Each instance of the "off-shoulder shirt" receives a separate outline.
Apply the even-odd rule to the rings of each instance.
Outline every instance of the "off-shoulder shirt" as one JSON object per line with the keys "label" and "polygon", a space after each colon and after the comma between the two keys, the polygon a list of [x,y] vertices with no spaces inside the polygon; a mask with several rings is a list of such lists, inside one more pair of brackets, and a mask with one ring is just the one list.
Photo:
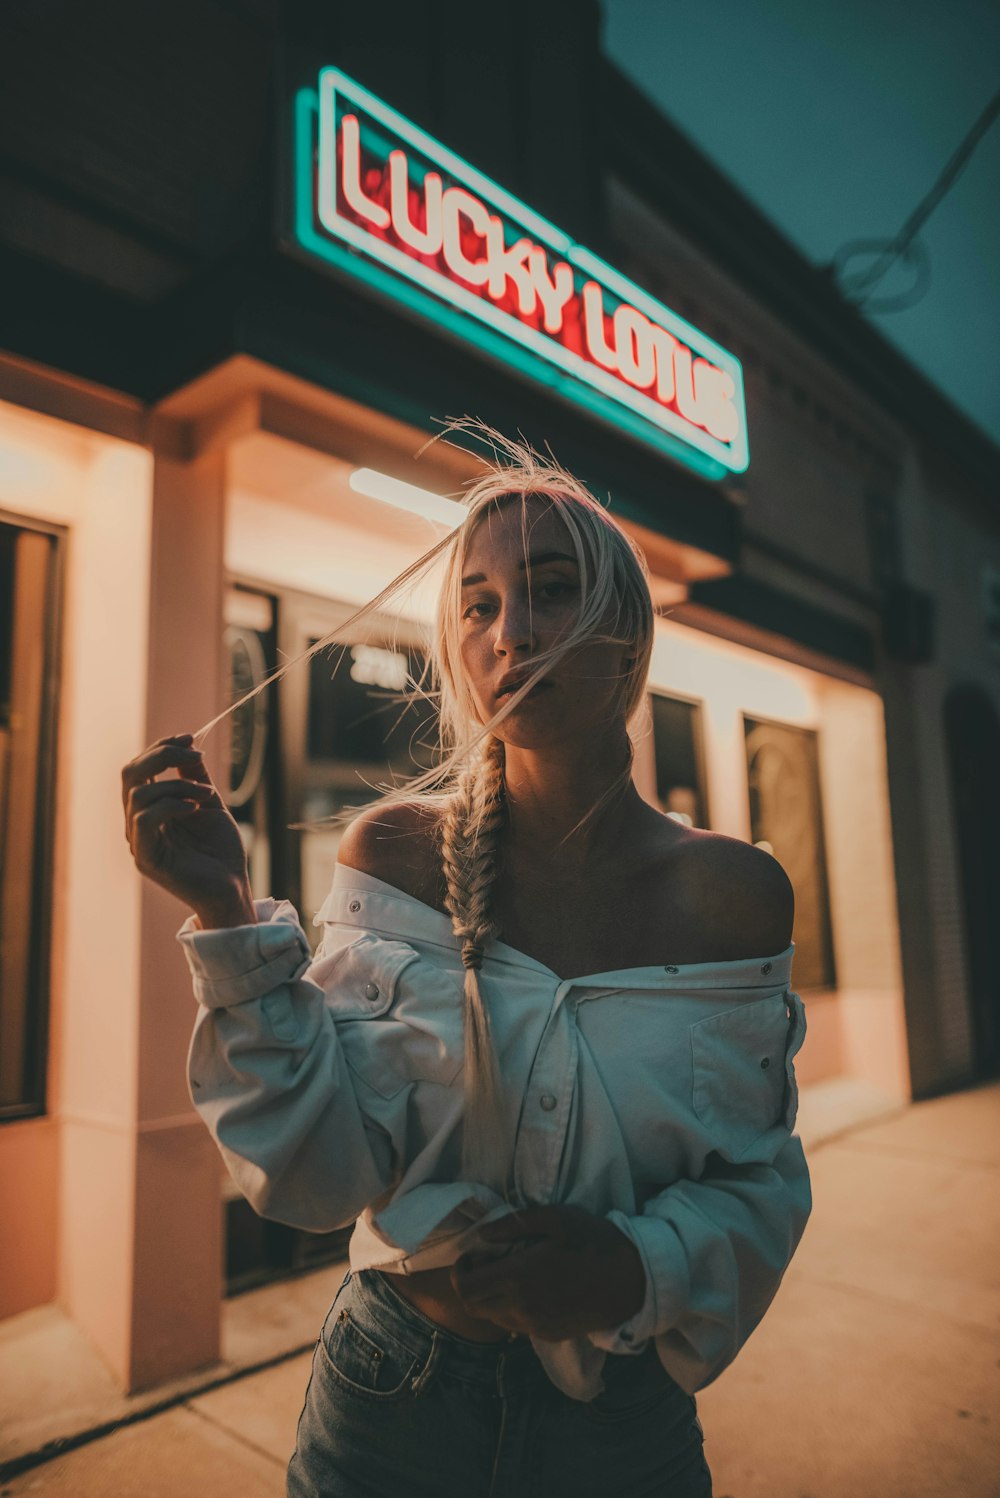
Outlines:
{"label": "off-shoulder shirt", "polygon": [[[636,1244],[647,1276],[644,1304],[626,1323],[559,1342],[532,1341],[551,1380],[571,1397],[588,1401],[601,1391],[605,1355],[640,1353],[652,1337],[664,1369],[690,1394],[708,1385],[727,1367],[765,1314],[802,1235],[812,1206],[808,1168],[795,1126],[798,1098],[793,1061],[806,1033],[805,1007],[790,987],[794,943],[780,954],[727,961],[636,967],[564,979],[541,962],[500,941],[489,944],[481,974],[508,1109],[515,1205],[571,1203],[608,1218]],[[403,1274],[453,1263],[470,1244],[477,1225],[511,1211],[510,1202],[484,1183],[459,1179],[463,1106],[463,966],[448,916],[377,878],[340,865],[314,923],[324,928],[315,956],[290,902],[256,899],[257,925],[202,931],[191,916],[178,931],[200,1006],[188,1058],[191,1095],[239,1188],[259,1214],[306,1230],[329,1231],[356,1222],[349,1246],[350,1267]]]}

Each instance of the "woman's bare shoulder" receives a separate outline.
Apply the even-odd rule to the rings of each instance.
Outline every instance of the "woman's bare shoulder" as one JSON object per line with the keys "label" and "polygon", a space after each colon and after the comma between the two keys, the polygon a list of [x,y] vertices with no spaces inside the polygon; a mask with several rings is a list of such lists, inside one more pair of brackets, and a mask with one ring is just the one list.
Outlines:
{"label": "woman's bare shoulder", "polygon": [[684,903],[707,931],[725,932],[728,957],[770,955],[785,950],[791,941],[794,915],[794,890],[782,864],[770,852],[734,837],[702,829],[686,828],[681,837],[671,837],[661,869],[663,890],[669,899],[679,886],[685,891]]}
{"label": "woman's bare shoulder", "polygon": [[344,832],[338,850],[338,862],[403,890],[425,903],[441,908],[442,875],[439,830],[444,808],[436,801],[415,799],[385,806],[375,805],[360,813]]}

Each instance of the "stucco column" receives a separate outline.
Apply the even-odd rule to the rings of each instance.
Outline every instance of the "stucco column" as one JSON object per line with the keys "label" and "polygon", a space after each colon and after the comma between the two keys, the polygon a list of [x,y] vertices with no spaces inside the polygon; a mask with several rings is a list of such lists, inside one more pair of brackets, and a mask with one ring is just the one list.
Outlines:
{"label": "stucco column", "polygon": [[[155,454],[145,493],[117,496],[117,509],[108,508],[107,475],[94,483],[95,520],[80,538],[90,560],[81,574],[94,597],[71,617],[104,619],[103,628],[79,626],[68,642],[99,677],[72,712],[74,753],[67,769],[67,811],[73,825],[61,1072],[62,1122],[60,1300],[90,1338],[124,1389],[136,1392],[219,1359],[221,1282],[221,1162],[188,1097],[184,1063],[196,1009],[187,967],[175,934],[188,912],[183,905],[138,874],[124,841],[118,774],[121,765],[158,737],[196,729],[224,706],[223,629],[224,458],[219,452],[190,463]],[[229,736],[216,730],[205,752],[211,774],[224,788]]]}
{"label": "stucco column", "polygon": [[[133,1277],[127,1385],[137,1390],[215,1360],[219,1353],[221,1278],[221,1164],[215,1147],[191,1106],[186,1083],[186,1057],[195,1011],[188,970],[175,933],[190,910],[144,879],[137,1000]],[[169,734],[195,730],[226,705],[223,636],[225,500],[225,455],[219,450],[191,463],[156,455],[154,468],[146,723],[146,743]],[[205,751],[210,773],[225,793],[228,746],[227,720],[211,737]]]}

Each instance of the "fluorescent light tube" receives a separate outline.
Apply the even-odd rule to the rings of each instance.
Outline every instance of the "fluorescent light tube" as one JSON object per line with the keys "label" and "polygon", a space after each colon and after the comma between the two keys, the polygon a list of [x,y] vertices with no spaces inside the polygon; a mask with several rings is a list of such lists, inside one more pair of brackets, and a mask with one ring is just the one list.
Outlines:
{"label": "fluorescent light tube", "polygon": [[418,515],[451,529],[461,524],[468,512],[465,506],[370,468],[358,468],[350,474],[349,483],[352,490]]}

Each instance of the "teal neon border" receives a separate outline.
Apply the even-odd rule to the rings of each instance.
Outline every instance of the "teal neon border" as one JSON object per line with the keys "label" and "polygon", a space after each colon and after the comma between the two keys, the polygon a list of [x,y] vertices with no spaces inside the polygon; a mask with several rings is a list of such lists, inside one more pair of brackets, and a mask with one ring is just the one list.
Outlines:
{"label": "teal neon border", "polygon": [[[583,247],[575,245],[562,232],[333,67],[320,74],[320,92],[301,88],[295,98],[295,239],[298,245],[336,270],[518,370],[522,374],[710,478],[717,479],[748,467],[742,368],[734,356]],[[733,377],[740,430],[731,447],[723,444],[560,344],[354,225],[336,213],[335,154],[332,149],[337,93],[370,116],[583,273],[599,282],[613,296],[627,301]],[[318,232],[314,218],[312,158],[319,128],[320,192],[318,218],[333,240]]]}

